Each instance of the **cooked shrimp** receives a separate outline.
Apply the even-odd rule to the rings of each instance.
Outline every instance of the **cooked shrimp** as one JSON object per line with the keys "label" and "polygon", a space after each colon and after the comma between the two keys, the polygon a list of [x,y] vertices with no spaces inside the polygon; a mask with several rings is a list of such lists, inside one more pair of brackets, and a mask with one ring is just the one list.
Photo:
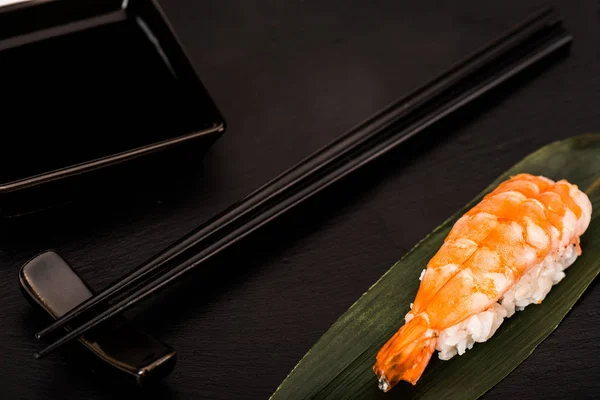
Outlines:
{"label": "cooked shrimp", "polygon": [[[441,247],[426,266],[416,297],[410,311],[405,317],[405,323],[379,351],[373,368],[382,390],[387,392],[402,379],[415,385],[423,373],[436,349],[445,349],[448,345],[440,342],[462,328],[465,339],[460,349],[452,348],[443,355],[450,359],[457,351],[461,354],[476,341],[485,341],[512,310],[505,303],[519,301],[517,308],[522,309],[523,305],[541,301],[550,287],[563,277],[562,270],[570,265],[581,252],[579,239],[590,223],[592,208],[589,198],[574,185],[564,180],[556,182],[541,176],[519,174],[501,184],[455,223]],[[539,293],[529,294],[522,300],[524,288],[517,287],[521,280],[542,279],[541,271],[550,276],[548,285],[540,285]],[[468,335],[466,323],[483,315],[488,319],[477,332]],[[535,269],[537,275],[532,279],[531,272]]]}

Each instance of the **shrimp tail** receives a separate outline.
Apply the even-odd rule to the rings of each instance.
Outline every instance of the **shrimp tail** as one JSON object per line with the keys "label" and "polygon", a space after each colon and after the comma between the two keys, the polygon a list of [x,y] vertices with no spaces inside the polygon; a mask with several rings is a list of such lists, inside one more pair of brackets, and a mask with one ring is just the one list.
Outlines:
{"label": "shrimp tail", "polygon": [[415,385],[423,373],[436,347],[438,333],[430,328],[427,315],[418,314],[398,330],[378,352],[373,369],[379,381],[379,387],[382,391],[387,392],[400,381],[406,381]]}

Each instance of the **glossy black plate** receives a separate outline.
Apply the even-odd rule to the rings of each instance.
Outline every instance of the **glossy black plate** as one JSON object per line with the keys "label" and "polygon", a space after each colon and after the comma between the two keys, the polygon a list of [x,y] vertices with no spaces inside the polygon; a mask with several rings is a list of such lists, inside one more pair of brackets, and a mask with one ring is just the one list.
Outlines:
{"label": "glossy black plate", "polygon": [[[223,133],[225,126],[223,118],[201,82],[156,2],[151,0],[112,1],[68,0],[31,0],[0,7],[0,85],[3,97],[0,120],[0,209],[5,216],[45,206],[39,192],[43,187],[46,202],[81,191],[81,185],[109,190],[112,183],[133,161],[141,158],[156,165],[161,161],[146,157],[182,145],[198,145],[198,156]],[[126,179],[133,179],[144,170],[139,168]]]}

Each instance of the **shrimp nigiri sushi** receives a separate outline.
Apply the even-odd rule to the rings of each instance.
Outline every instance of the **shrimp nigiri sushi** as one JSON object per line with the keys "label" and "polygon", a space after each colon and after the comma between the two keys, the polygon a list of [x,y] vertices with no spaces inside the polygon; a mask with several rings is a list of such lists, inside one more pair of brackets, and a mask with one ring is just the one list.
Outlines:
{"label": "shrimp nigiri sushi", "polygon": [[526,174],[519,174],[503,182],[458,220],[453,226],[441,247],[429,262],[421,275],[420,286],[403,325],[378,352],[373,369],[377,377],[380,389],[386,392],[400,381],[407,381],[415,386],[436,350],[440,359],[447,360],[472,348],[475,342],[484,342],[491,338],[503,321],[530,304],[542,302],[553,286],[566,277],[564,272],[581,254],[580,237],[587,229],[591,219],[592,205],[587,195],[565,180],[555,182],[545,177]]}

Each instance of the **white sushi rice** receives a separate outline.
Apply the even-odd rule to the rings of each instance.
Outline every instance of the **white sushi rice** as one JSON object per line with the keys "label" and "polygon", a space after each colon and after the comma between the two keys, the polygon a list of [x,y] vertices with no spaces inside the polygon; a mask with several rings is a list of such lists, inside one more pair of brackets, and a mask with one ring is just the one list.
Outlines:
{"label": "white sushi rice", "polygon": [[[467,349],[471,349],[476,342],[481,343],[490,339],[506,318],[510,318],[517,311],[521,311],[528,305],[541,303],[553,286],[561,281],[565,276],[564,270],[573,264],[577,257],[577,252],[574,245],[569,245],[558,253],[549,254],[544,260],[529,271],[496,303],[490,308],[440,332],[436,347],[440,360],[448,360],[457,355],[463,355]],[[409,312],[405,317],[406,323],[414,316]]]}

